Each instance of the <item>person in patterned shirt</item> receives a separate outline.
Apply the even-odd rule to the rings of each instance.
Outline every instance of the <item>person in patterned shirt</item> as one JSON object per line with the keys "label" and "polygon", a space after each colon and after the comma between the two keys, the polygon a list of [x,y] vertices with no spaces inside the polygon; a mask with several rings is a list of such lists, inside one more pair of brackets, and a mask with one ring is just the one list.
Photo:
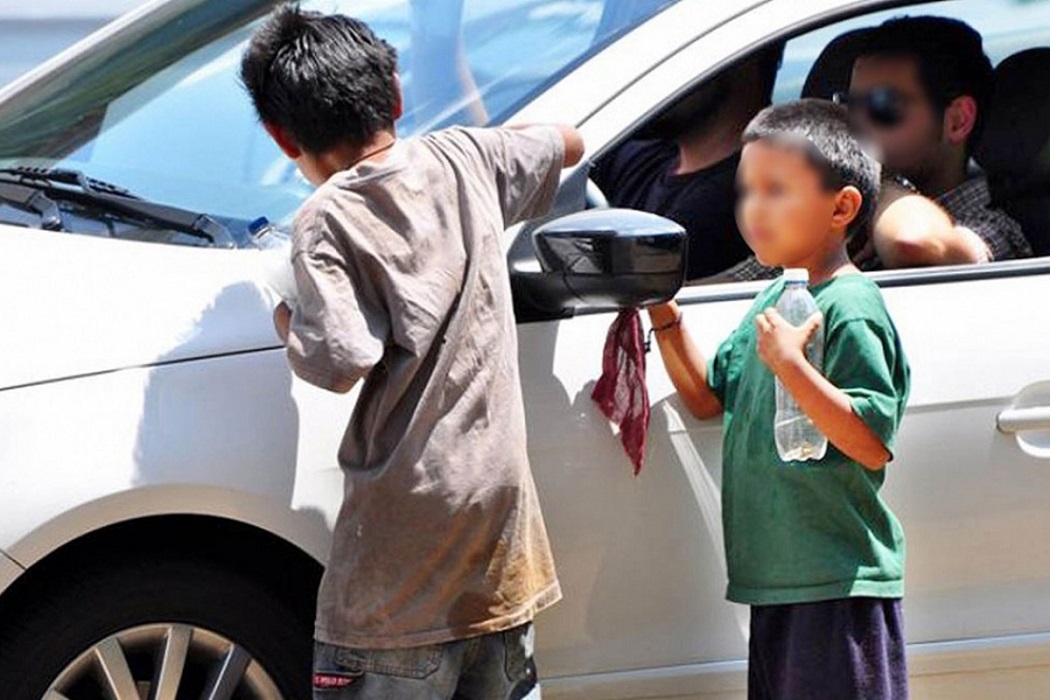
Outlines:
{"label": "person in patterned shirt", "polygon": [[[889,20],[868,32],[853,68],[849,93],[836,94],[835,100],[849,107],[853,123],[877,148],[886,174],[873,224],[850,245],[855,263],[864,270],[951,264],[978,263],[1031,256],[1032,251],[1018,223],[992,205],[986,178],[970,161],[970,154],[981,132],[993,81],[993,70],[978,33],[963,22],[941,17],[905,17]],[[736,281],[771,278],[779,274],[779,270],[764,267],[751,257],[709,281]]]}

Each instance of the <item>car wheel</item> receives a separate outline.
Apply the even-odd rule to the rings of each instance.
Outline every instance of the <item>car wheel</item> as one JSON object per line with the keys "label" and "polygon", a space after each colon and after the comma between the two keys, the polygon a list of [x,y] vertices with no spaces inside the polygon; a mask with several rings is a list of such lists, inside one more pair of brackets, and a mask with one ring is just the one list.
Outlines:
{"label": "car wheel", "polygon": [[311,625],[265,585],[245,575],[208,562],[190,560],[143,563],[77,574],[69,585],[54,585],[30,606],[23,606],[13,624],[4,621],[0,649],[0,687],[6,700],[180,700],[191,698],[242,700],[298,700],[310,697]]}

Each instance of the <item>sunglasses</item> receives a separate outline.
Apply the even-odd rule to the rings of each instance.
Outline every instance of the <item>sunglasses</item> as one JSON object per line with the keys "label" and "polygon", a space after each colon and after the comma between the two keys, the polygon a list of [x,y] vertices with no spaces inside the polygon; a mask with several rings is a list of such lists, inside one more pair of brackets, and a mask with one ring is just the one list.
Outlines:
{"label": "sunglasses", "polygon": [[891,128],[900,124],[904,118],[907,105],[913,99],[893,88],[887,87],[878,87],[866,92],[851,93],[846,91],[835,92],[831,100],[837,104],[845,106],[851,113],[861,110],[865,111],[868,118],[873,125],[884,128]]}

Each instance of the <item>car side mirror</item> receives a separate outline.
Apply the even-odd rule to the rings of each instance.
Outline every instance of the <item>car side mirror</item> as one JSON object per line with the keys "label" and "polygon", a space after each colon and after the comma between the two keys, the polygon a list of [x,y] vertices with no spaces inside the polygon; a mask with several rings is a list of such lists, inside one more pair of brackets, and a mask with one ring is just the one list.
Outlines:
{"label": "car side mirror", "polygon": [[546,306],[559,305],[554,311],[564,311],[587,307],[643,307],[671,300],[685,282],[687,251],[687,236],[684,228],[671,220],[652,214],[628,209],[600,209],[571,214],[542,224],[532,232],[532,243],[549,288],[560,287],[560,294],[546,295]]}

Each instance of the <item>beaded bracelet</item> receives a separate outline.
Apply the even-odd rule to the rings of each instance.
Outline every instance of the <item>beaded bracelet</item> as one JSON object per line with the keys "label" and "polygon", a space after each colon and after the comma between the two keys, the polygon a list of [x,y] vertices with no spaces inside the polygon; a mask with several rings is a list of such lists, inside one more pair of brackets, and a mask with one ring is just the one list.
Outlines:
{"label": "beaded bracelet", "polygon": [[654,335],[674,328],[680,326],[683,318],[683,313],[679,310],[674,320],[658,327],[651,327],[648,332],[645,344],[645,351],[647,352],[651,351],[652,339]]}

